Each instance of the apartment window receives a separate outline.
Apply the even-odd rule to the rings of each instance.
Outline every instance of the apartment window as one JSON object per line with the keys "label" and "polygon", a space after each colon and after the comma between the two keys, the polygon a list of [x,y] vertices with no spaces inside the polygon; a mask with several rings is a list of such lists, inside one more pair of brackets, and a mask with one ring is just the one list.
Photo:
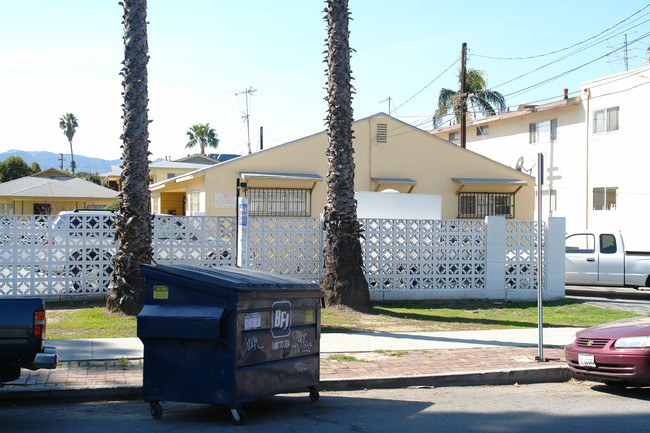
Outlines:
{"label": "apartment window", "polygon": [[248,198],[249,214],[252,216],[295,216],[297,217],[310,216],[311,204],[311,189],[271,188],[248,188],[246,194]]}
{"label": "apartment window", "polygon": [[593,117],[593,134],[615,131],[619,129],[619,107],[613,107],[611,108],[595,111],[594,110]]}
{"label": "apartment window", "polygon": [[457,132],[453,132],[449,133],[449,141],[459,141],[460,137],[460,133],[458,130]]}
{"label": "apartment window", "polygon": [[529,123],[529,144],[546,142],[553,141],[557,139],[557,119],[551,119],[546,121],[534,123]]}
{"label": "apartment window", "polygon": [[593,188],[593,210],[616,210],[617,187],[600,187],[598,188]]}
{"label": "apartment window", "polygon": [[489,125],[486,125],[482,126],[477,126],[476,132],[477,131],[476,135],[479,136],[485,136],[489,134]]}
{"label": "apartment window", "polygon": [[507,218],[514,218],[515,206],[514,193],[460,193],[458,204],[458,218],[483,218],[486,216],[504,216]]}
{"label": "apartment window", "polygon": [[194,215],[195,212],[199,212],[200,210],[200,193],[197,189],[193,191],[189,191],[188,194],[188,210],[190,215]]}

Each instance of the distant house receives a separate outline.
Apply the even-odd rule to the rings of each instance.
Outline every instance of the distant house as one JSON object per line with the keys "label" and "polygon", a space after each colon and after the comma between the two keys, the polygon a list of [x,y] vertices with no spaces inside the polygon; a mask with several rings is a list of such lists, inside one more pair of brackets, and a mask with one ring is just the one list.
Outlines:
{"label": "distant house", "polygon": [[[181,175],[209,165],[217,164],[219,161],[204,155],[198,154],[172,161],[170,160],[157,161],[149,164],[150,176],[150,183],[155,183]],[[110,172],[100,174],[100,176],[107,184],[109,188],[116,190],[120,190],[121,174],[122,170],[120,165],[113,165]]]}
{"label": "distant house", "polygon": [[[581,83],[579,95],[544,104],[520,106],[518,110],[467,122],[467,148],[478,153],[524,172],[537,176],[537,154],[542,153],[545,158],[542,211],[545,217],[565,217],[568,231],[605,228],[609,230],[619,229],[634,236],[627,235],[625,239],[636,240],[644,236],[645,244],[634,247],[649,248],[650,236],[645,220],[650,210],[650,190],[647,179],[648,160],[650,160],[650,142],[645,126],[647,119],[646,101],[650,98],[650,66]],[[459,124],[433,130],[432,135],[456,142],[459,135]]]}
{"label": "distant house", "polygon": [[[532,220],[534,216],[534,180],[531,176],[446,141],[385,114],[381,113],[354,122],[355,186],[360,211],[367,217],[400,217],[456,219],[483,219],[488,215],[501,215],[513,220]],[[284,217],[299,216],[318,217],[327,201],[327,132],[321,132],[292,142],[195,170],[173,178],[151,184],[153,212],[213,216],[235,216],[237,183],[247,185],[242,191],[248,198],[251,215]]]}
{"label": "distant house", "polygon": [[118,197],[118,193],[113,190],[79,178],[74,177],[52,168],[42,172],[0,184],[0,214],[57,214],[61,211],[79,208],[102,209]]}

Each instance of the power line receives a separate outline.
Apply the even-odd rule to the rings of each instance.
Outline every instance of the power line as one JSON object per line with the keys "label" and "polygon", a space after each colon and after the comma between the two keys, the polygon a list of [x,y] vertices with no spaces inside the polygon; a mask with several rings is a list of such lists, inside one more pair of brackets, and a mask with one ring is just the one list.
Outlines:
{"label": "power line", "polygon": [[598,37],[625,22],[649,7],[650,7],[650,3],[644,7],[634,13],[623,20],[593,36],[582,41],[564,48],[547,53],[523,57],[502,57],[482,55],[478,54],[474,54],[475,56],[488,59],[499,60],[525,60],[548,56],[559,53],[578,46]]}
{"label": "power line", "polygon": [[453,63],[449,65],[446,69],[430,82],[419,91],[411,97],[401,104],[392,110],[394,112],[393,113],[416,97],[437,80],[457,63],[461,60],[457,58]]}

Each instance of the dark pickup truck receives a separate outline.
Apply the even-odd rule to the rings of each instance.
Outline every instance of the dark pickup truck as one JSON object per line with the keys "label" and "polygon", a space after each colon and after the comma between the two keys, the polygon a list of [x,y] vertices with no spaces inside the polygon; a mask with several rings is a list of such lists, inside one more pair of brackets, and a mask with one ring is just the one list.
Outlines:
{"label": "dark pickup truck", "polygon": [[32,370],[56,368],[58,361],[58,353],[56,348],[44,346],[46,322],[44,301],[40,299],[29,298],[25,299],[0,299],[0,388],[4,383],[16,380],[20,377],[21,367]]}

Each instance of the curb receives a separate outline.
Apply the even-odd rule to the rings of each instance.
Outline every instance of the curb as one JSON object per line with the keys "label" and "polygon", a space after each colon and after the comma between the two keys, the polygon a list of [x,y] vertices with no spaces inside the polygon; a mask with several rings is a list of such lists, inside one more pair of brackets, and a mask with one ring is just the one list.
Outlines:
{"label": "curb", "polygon": [[[566,382],[574,376],[567,366],[550,366],[543,367],[502,370],[436,374],[430,375],[367,378],[329,379],[321,381],[317,387],[319,391],[351,391],[373,389],[393,389],[415,387],[479,386],[484,385],[503,385]],[[135,400],[142,400],[143,387],[126,385],[115,387],[48,389],[40,388],[26,389],[0,389],[0,404],[28,403],[77,402]]]}

